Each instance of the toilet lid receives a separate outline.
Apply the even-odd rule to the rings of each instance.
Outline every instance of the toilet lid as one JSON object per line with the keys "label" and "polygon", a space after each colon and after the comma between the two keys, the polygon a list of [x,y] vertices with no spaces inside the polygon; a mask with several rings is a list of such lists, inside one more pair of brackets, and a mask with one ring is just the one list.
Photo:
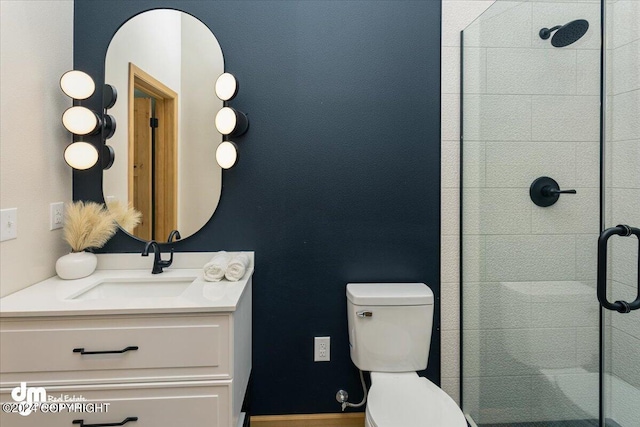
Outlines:
{"label": "toilet lid", "polygon": [[468,427],[465,418],[461,410],[453,400],[441,389],[425,378],[419,377],[415,372],[407,373],[381,373],[371,372],[372,386],[368,396],[367,415],[372,427],[463,427]]}

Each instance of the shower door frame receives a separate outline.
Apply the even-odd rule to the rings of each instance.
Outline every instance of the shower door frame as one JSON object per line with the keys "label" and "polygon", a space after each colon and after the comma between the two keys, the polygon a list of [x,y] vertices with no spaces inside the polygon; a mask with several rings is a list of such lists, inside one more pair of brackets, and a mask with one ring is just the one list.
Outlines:
{"label": "shower door frame", "polygon": [[[606,134],[605,130],[606,98],[606,38],[606,0],[600,0],[600,37],[601,42],[600,49],[600,115],[599,119],[600,143],[599,151],[600,159],[600,210],[599,214],[600,234],[605,228],[605,174],[606,170],[605,157],[605,140]],[[605,389],[605,383],[604,379],[606,367],[605,364],[605,308],[600,305],[599,314],[599,391],[599,427],[605,427]]]}
{"label": "shower door frame", "polygon": [[460,377],[459,390],[459,403],[464,415],[464,389],[463,385],[464,361],[464,317],[463,303],[464,293],[463,284],[464,270],[463,241],[464,237],[463,228],[463,213],[464,197],[463,193],[464,177],[464,157],[463,153],[464,139],[464,29],[460,33],[460,74],[459,78],[460,84],[459,90],[460,94],[459,99],[459,140],[460,144],[459,157],[459,189],[459,249],[459,305],[459,345],[460,349],[459,356]]}

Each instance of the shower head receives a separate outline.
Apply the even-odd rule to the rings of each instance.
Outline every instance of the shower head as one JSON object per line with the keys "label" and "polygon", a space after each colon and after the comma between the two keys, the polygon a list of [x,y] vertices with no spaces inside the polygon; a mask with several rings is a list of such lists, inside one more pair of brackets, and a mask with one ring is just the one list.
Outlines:
{"label": "shower head", "polygon": [[557,26],[550,28],[544,28],[540,30],[539,34],[542,39],[548,39],[553,31],[556,31],[551,40],[551,44],[555,47],[565,47],[579,40],[587,31],[589,27],[589,22],[583,19],[575,20],[568,23],[563,26]]}

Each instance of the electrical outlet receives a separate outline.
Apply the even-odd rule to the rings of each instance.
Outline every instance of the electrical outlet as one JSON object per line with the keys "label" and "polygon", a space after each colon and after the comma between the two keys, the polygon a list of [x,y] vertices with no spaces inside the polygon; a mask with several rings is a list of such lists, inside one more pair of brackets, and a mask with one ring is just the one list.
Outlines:
{"label": "electrical outlet", "polygon": [[314,337],[314,362],[330,361],[330,337]]}
{"label": "electrical outlet", "polygon": [[13,208],[9,209],[4,209],[0,210],[0,241],[4,241],[18,238],[17,237],[17,208]]}
{"label": "electrical outlet", "polygon": [[58,202],[56,203],[50,203],[50,230],[58,229],[63,227],[64,217],[64,202]]}

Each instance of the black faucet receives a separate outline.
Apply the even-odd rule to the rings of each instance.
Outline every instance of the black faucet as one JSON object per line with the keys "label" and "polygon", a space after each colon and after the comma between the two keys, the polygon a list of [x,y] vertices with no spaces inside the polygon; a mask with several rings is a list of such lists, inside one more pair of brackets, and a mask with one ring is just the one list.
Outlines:
{"label": "black faucet", "polygon": [[172,243],[175,236],[176,240],[181,240],[181,236],[178,230],[172,230],[169,235],[167,242],[170,243]]}
{"label": "black faucet", "polygon": [[[154,262],[152,270],[152,274],[158,274],[163,272],[163,268],[171,266],[173,260],[173,256],[174,250],[171,246],[169,250],[170,254],[170,260],[161,260],[161,250],[159,244],[154,240],[150,240],[152,241],[147,242],[142,252],[142,256],[149,256],[149,249],[153,247],[154,257]],[[174,238],[177,240],[181,239],[181,236],[178,230],[172,230],[169,235],[167,243],[173,243]]]}
{"label": "black faucet", "polygon": [[154,257],[154,262],[152,270],[152,274],[158,274],[163,272],[163,268],[168,267],[172,264],[173,258],[173,248],[170,248],[170,260],[161,260],[161,252],[159,244],[154,240],[150,240],[152,241],[147,242],[142,252],[142,256],[149,256],[149,249],[153,247]]}

